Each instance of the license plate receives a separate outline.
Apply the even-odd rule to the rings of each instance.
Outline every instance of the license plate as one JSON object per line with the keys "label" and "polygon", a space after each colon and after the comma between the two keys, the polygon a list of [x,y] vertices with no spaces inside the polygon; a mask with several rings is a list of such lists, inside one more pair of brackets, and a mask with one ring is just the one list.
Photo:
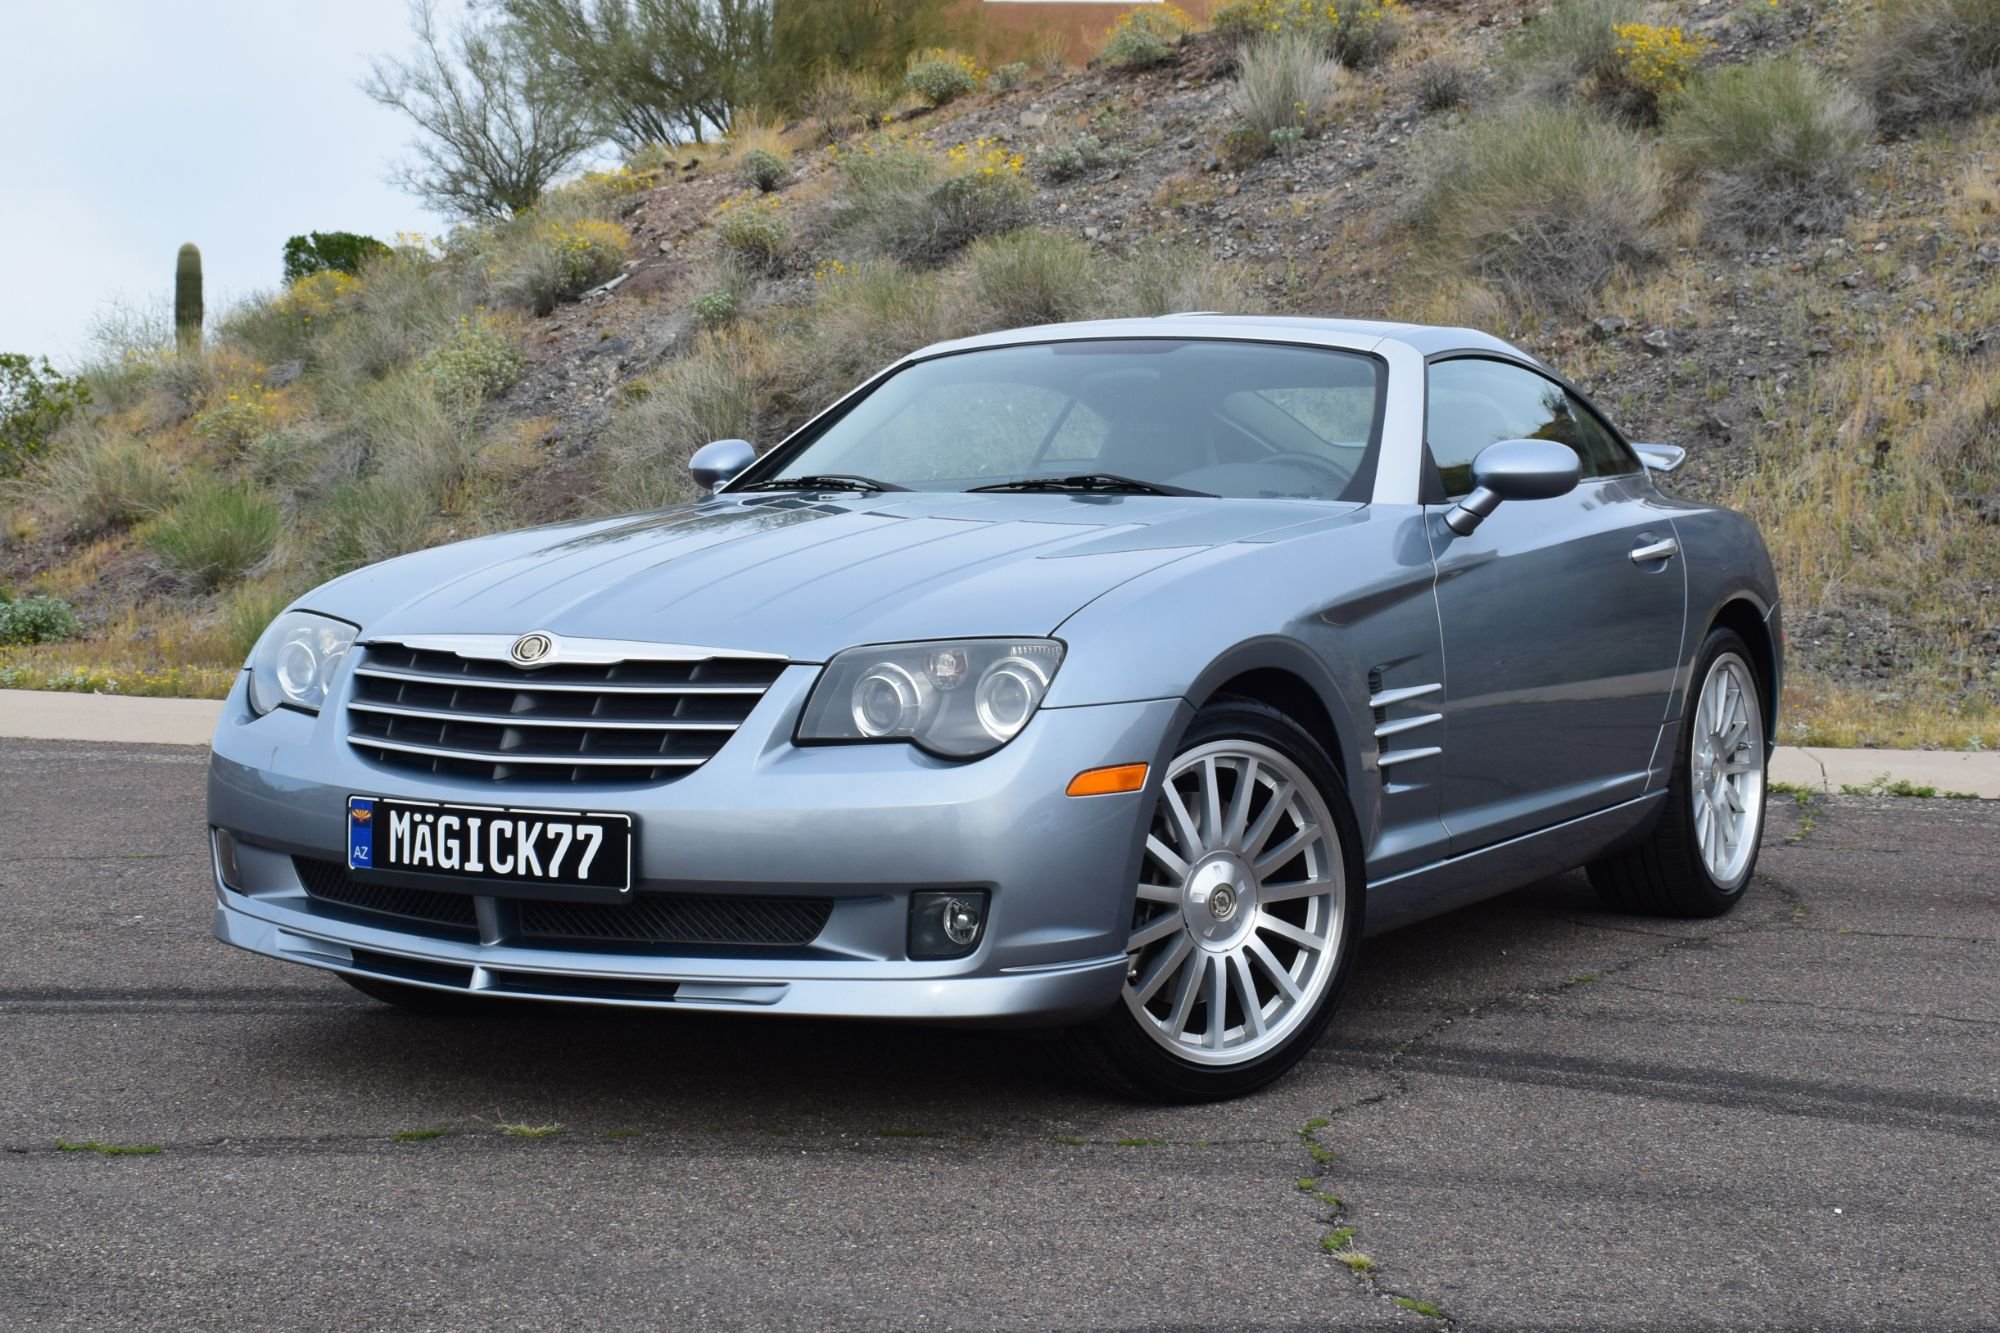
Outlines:
{"label": "license plate", "polygon": [[354,795],[348,801],[348,865],[351,870],[442,877],[495,886],[594,890],[616,894],[630,893],[632,826],[630,815],[415,802]]}

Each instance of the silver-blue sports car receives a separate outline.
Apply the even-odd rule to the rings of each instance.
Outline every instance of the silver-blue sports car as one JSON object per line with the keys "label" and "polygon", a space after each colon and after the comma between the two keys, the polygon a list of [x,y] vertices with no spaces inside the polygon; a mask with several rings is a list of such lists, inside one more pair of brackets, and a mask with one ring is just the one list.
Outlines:
{"label": "silver-blue sports car", "polygon": [[412,1007],[491,1007],[513,999],[769,1014],[1058,1026],[1073,1056],[1124,1091],[1179,1100],[1238,1095],[1283,1073],[1325,1029],[1362,937],[1580,866],[1613,905],[1652,914],[1720,914],[1743,895],[1757,856],[1783,652],[1775,577],[1747,519],[1661,489],[1681,450],[1627,441],[1575,387],[1511,345],[1467,329],[1303,319],[1187,315],[1025,329],[934,346],[900,360],[762,455],[743,440],[712,443],[690,461],[707,498],[672,509],[480,538],[353,571],[311,592],[270,625],[231,694],[214,741],[208,798],[220,938],[255,953],[332,970],[372,997]]}

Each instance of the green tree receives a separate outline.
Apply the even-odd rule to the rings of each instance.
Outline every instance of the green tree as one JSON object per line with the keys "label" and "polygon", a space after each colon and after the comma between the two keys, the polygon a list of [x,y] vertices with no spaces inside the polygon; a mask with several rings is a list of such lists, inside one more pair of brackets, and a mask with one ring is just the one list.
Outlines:
{"label": "green tree", "polygon": [[313,233],[289,237],[283,248],[283,278],[288,285],[317,272],[332,270],[355,276],[366,261],[390,254],[390,247],[372,237],[348,232]]}
{"label": "green tree", "polygon": [[454,34],[441,29],[431,0],[412,0],[411,17],[418,44],[410,57],[377,59],[361,89],[379,103],[403,113],[418,129],[414,160],[401,167],[395,178],[403,187],[445,213],[470,218],[510,216],[534,207],[551,182],[603,139],[589,98],[577,87],[548,77],[513,25],[469,18]]}
{"label": "green tree", "polygon": [[44,449],[63,424],[82,411],[91,402],[90,390],[83,380],[62,376],[43,357],[38,368],[28,355],[0,354],[0,476],[16,473]]}
{"label": "green tree", "polygon": [[591,104],[603,132],[628,151],[652,143],[701,142],[710,131],[726,130],[734,111],[757,100],[758,87],[769,57],[773,0],[498,0],[516,46],[531,63],[537,78]]}

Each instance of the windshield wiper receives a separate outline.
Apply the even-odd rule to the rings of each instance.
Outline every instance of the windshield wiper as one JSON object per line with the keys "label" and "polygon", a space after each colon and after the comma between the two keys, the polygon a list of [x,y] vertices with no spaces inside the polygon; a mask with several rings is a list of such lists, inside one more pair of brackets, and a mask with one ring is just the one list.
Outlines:
{"label": "windshield wiper", "polygon": [[1212,493],[1147,481],[1111,473],[1088,473],[1068,476],[1032,477],[968,488],[968,493],[991,492],[1031,492],[1120,493],[1149,495],[1215,498]]}
{"label": "windshield wiper", "polygon": [[836,490],[864,492],[908,491],[908,487],[862,476],[846,474],[816,474],[803,476],[774,478],[759,481],[734,489],[740,491],[793,490]]}

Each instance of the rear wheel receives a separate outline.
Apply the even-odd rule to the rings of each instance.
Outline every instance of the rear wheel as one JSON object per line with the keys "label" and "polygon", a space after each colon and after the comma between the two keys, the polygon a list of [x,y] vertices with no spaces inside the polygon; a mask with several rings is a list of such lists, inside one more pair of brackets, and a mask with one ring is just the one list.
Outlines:
{"label": "rear wheel", "polygon": [[1304,1055],[1331,1018],[1360,926],[1362,880],[1355,821],[1344,789],[1320,745],[1282,713],[1248,700],[1228,700],[1203,709],[1191,726],[1162,784],[1130,917],[1127,979],[1120,1004],[1106,1016],[1067,1035],[1068,1048],[1089,1073],[1125,1093],[1165,1100],[1206,1100],[1242,1095],[1278,1078]]}
{"label": "rear wheel", "polygon": [[1591,863],[1588,875],[1602,898],[1624,910],[1664,916],[1700,917],[1724,914],[1739,902],[1754,871],[1763,826],[1767,755],[1762,686],[1748,646],[1736,632],[1719,628],[1710,633],[1696,662],[1694,700],[1679,737],[1666,808],[1644,842]]}

